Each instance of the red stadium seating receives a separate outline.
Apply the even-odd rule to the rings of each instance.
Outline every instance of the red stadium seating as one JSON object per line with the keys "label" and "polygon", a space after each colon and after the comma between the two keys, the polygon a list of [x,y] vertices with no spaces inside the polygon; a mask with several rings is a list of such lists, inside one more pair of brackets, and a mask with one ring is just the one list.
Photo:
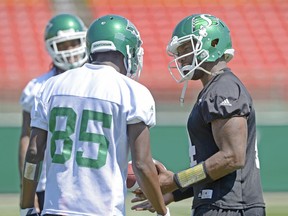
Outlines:
{"label": "red stadium seating", "polygon": [[99,0],[89,0],[90,8],[92,8],[95,17],[111,13],[122,15],[132,20],[139,29],[144,43],[143,45],[145,50],[144,61],[144,69],[141,77],[141,81],[154,91],[159,92],[175,91],[179,87],[170,76],[167,69],[167,64],[170,60],[165,53],[165,49],[175,25],[184,17],[194,13],[210,13],[224,20],[230,28],[234,47],[236,51],[234,60],[229,65],[255,95],[256,98],[262,99],[267,99],[287,98],[288,80],[288,55],[285,55],[288,48],[288,1],[280,0],[237,0],[233,1],[227,0],[206,0],[198,1],[176,0],[126,0],[124,1],[112,0],[103,1]]}
{"label": "red stadium seating", "polygon": [[[184,17],[194,13],[210,13],[217,16],[225,21],[231,30],[233,45],[236,51],[234,60],[228,64],[233,70],[249,88],[256,99],[288,99],[288,56],[286,52],[288,48],[288,1],[282,0],[201,0],[195,1],[185,0],[87,0],[82,2],[88,4],[94,17],[96,17],[110,13],[122,15],[132,20],[139,29],[144,42],[143,46],[145,51],[143,72],[141,76],[140,81],[150,88],[154,95],[159,95],[160,99],[179,96],[182,85],[177,85],[168,72],[167,65],[170,59],[167,55],[165,49],[175,25]],[[18,94],[29,80],[47,71],[51,60],[45,50],[43,38],[44,27],[53,14],[52,7],[52,1],[46,0],[0,0],[0,26],[2,30],[0,34],[0,68],[1,72],[0,83],[1,98],[5,97],[4,93],[14,91]],[[194,82],[192,85],[200,88],[200,82]]]}
{"label": "red stadium seating", "polygon": [[0,44],[1,48],[0,57],[0,66],[1,72],[0,81],[1,97],[12,97],[9,95],[3,93],[8,92],[8,93],[16,91],[19,92],[29,80],[43,73],[48,70],[51,60],[45,50],[43,36],[44,38],[44,29],[47,22],[51,17],[51,8],[48,0],[43,0],[39,1],[35,0],[23,0],[19,1],[15,0],[1,0],[0,5],[0,20],[1,18],[0,26],[2,30],[0,32]]}

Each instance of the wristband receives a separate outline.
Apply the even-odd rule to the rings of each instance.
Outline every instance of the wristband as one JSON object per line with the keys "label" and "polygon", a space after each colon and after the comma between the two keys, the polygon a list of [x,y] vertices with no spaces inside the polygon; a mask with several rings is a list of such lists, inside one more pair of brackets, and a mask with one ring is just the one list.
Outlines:
{"label": "wristband", "polygon": [[173,176],[175,182],[178,187],[179,188],[183,188],[199,182],[210,176],[208,176],[206,171],[204,162],[198,164],[193,167],[177,173]]}
{"label": "wristband", "polygon": [[39,215],[36,210],[35,208],[26,208],[24,209],[20,209],[20,216],[38,216]]}
{"label": "wristband", "polygon": [[166,207],[167,211],[165,215],[162,215],[157,213],[157,216],[170,216],[170,211],[168,207]]}

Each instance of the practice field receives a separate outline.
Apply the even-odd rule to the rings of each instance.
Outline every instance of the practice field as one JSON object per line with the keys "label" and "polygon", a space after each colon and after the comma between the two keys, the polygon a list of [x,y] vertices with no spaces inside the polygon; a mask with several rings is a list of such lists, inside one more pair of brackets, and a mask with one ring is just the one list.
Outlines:
{"label": "practice field", "polygon": [[[288,193],[265,193],[264,196],[267,207],[267,216],[288,216]],[[0,216],[18,216],[19,214],[18,202],[19,202],[19,194],[0,194]],[[172,216],[190,216],[191,198],[186,200],[175,203],[169,205]],[[132,196],[129,192],[127,199],[127,216],[149,216],[156,215],[149,212],[137,212],[130,210],[131,205],[130,201]]]}

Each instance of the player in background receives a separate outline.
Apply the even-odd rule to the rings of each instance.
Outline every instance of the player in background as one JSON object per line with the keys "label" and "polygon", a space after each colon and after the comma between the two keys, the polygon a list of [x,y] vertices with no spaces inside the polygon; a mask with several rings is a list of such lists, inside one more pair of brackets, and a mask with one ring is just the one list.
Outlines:
{"label": "player in background", "polygon": [[[21,96],[20,101],[22,108],[22,127],[19,145],[19,167],[20,181],[22,184],[22,175],[25,157],[29,142],[30,134],[30,124],[31,120],[30,115],[31,110],[34,103],[34,99],[39,90],[44,82],[53,76],[60,74],[69,69],[81,66],[87,61],[87,56],[85,48],[85,39],[86,29],[87,29],[80,18],[71,14],[58,14],[51,19],[46,26],[45,33],[45,42],[46,48],[53,62],[52,67],[48,72],[30,81],[24,89]],[[45,176],[45,163],[43,169],[37,190],[37,194],[35,197],[35,206],[42,210],[43,208],[43,203],[46,179]]]}
{"label": "player in background", "polygon": [[[194,80],[201,80],[203,87],[198,96],[187,122],[187,128],[190,140],[190,152],[191,168],[175,173],[159,168],[159,179],[164,196],[166,204],[193,196],[192,215],[197,216],[213,216],[217,215],[226,216],[265,216],[265,210],[261,182],[257,146],[255,112],[251,96],[240,80],[235,76],[227,65],[234,55],[229,29],[224,22],[214,16],[206,14],[196,14],[184,18],[175,28],[167,48],[168,54],[175,58],[169,64],[169,69],[172,76],[178,83]],[[134,206],[133,209],[154,211],[148,201]],[[180,99],[183,103],[186,85]],[[133,199],[134,202],[139,201],[142,197]]]}
{"label": "player in background", "polygon": [[95,20],[88,29],[86,39],[86,44],[89,62],[80,67],[51,78],[45,83],[36,101],[32,114],[31,124],[32,128],[29,146],[26,154],[21,201],[21,215],[30,215],[33,211],[33,195],[36,189],[39,166],[45,155],[47,176],[43,215],[71,215],[120,216],[125,215],[126,180],[129,152],[131,152],[134,173],[137,177],[138,182],[146,196],[150,200],[158,215],[170,215],[164,203],[157,175],[157,171],[151,156],[149,128],[155,125],[155,102],[149,90],[141,84],[131,78],[138,79],[142,66],[143,50],[140,35],[135,26],[126,18],[115,15],[106,15]]}

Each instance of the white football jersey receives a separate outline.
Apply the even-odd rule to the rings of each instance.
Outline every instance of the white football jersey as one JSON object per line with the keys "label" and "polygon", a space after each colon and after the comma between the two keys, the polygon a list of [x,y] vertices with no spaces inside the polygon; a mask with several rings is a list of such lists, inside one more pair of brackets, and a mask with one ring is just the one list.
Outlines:
{"label": "white football jersey", "polygon": [[151,127],[155,125],[155,102],[149,90],[139,83],[121,74],[110,66],[86,64],[81,67],[66,72],[50,79],[46,82],[32,112],[31,126],[40,128],[48,131],[46,154],[47,164],[47,179],[45,199],[43,214],[47,214],[103,216],[118,216],[125,215],[126,182],[129,147],[127,140],[127,124],[134,124],[142,121],[147,125]]}
{"label": "white football jersey", "polygon": [[43,84],[50,78],[55,75],[56,75],[56,70],[54,66],[50,71],[38,77],[33,79],[29,82],[28,83],[23,90],[19,102],[23,110],[29,113],[30,113],[34,103],[34,99]]}
{"label": "white football jersey", "polygon": [[[31,80],[26,86],[22,92],[19,102],[23,110],[29,113],[30,113],[34,103],[34,100],[42,85],[50,78],[55,75],[56,75],[56,69],[54,66],[50,71],[38,77]],[[46,170],[45,159],[42,164],[42,170],[37,187],[36,192],[40,192],[45,190],[46,176]]]}

